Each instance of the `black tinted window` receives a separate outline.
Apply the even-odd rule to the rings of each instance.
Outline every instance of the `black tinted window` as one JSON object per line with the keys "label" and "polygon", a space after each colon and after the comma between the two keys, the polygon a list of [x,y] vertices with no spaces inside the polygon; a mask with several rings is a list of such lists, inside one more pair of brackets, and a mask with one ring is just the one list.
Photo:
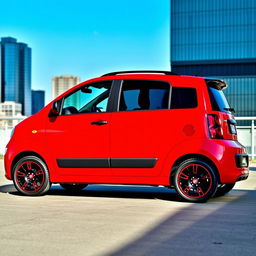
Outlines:
{"label": "black tinted window", "polygon": [[120,98],[119,111],[146,110],[168,109],[169,95],[170,85],[165,82],[141,80],[123,80],[122,90]]}
{"label": "black tinted window", "polygon": [[219,90],[212,87],[208,87],[209,92],[210,96],[211,103],[212,105],[212,109],[216,111],[229,112],[230,108],[229,103],[228,103],[226,98],[222,90]]}
{"label": "black tinted window", "polygon": [[197,107],[197,97],[196,90],[195,88],[177,87],[172,87],[171,106],[172,110],[173,109],[194,108]]}

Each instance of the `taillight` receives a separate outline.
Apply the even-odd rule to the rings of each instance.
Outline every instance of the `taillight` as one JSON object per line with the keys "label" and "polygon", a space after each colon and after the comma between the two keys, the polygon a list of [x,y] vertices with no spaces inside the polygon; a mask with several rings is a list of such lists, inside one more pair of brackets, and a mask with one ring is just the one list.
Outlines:
{"label": "taillight", "polygon": [[215,139],[223,139],[223,130],[221,124],[221,120],[219,116],[214,114],[211,114],[207,116],[208,120],[208,125],[210,138]]}

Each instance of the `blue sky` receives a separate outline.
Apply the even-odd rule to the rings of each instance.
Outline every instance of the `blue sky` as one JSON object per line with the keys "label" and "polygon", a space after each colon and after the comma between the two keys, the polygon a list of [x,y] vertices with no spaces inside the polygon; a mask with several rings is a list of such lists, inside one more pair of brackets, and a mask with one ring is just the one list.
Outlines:
{"label": "blue sky", "polygon": [[51,76],[68,74],[80,76],[82,81],[105,73],[119,70],[140,69],[170,69],[169,60],[170,8],[170,0],[111,0],[107,1],[99,0],[90,1],[84,0],[63,1],[59,0],[46,0],[42,1],[28,0],[10,0],[1,2],[0,29],[0,37],[10,36],[17,38],[19,42],[27,43],[32,49],[32,89],[46,89],[46,103],[51,100]]}

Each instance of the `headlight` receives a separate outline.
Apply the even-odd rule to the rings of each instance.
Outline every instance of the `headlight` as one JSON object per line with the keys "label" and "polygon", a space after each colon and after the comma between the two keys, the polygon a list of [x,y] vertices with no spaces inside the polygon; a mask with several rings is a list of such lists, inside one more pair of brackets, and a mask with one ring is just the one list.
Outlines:
{"label": "headlight", "polygon": [[14,133],[15,129],[15,127],[11,130],[10,139],[11,139]]}

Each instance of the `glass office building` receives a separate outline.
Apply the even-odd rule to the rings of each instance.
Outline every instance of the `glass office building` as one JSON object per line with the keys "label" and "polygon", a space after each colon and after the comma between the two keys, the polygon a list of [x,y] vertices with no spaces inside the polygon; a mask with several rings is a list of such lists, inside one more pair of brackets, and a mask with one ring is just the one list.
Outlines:
{"label": "glass office building", "polygon": [[254,0],[188,0],[171,0],[171,71],[181,74],[214,77],[222,78],[228,82],[229,86],[225,92],[230,103],[236,110],[236,116],[256,116],[256,11],[256,1]]}
{"label": "glass office building", "polygon": [[10,101],[22,104],[22,114],[27,116],[31,115],[31,49],[26,44],[22,43],[18,43],[15,38],[7,37],[1,38],[0,47],[0,85],[1,83],[0,92],[1,102]]}
{"label": "glass office building", "polygon": [[41,110],[44,107],[45,103],[45,91],[41,90],[32,90],[32,114],[34,114]]}

